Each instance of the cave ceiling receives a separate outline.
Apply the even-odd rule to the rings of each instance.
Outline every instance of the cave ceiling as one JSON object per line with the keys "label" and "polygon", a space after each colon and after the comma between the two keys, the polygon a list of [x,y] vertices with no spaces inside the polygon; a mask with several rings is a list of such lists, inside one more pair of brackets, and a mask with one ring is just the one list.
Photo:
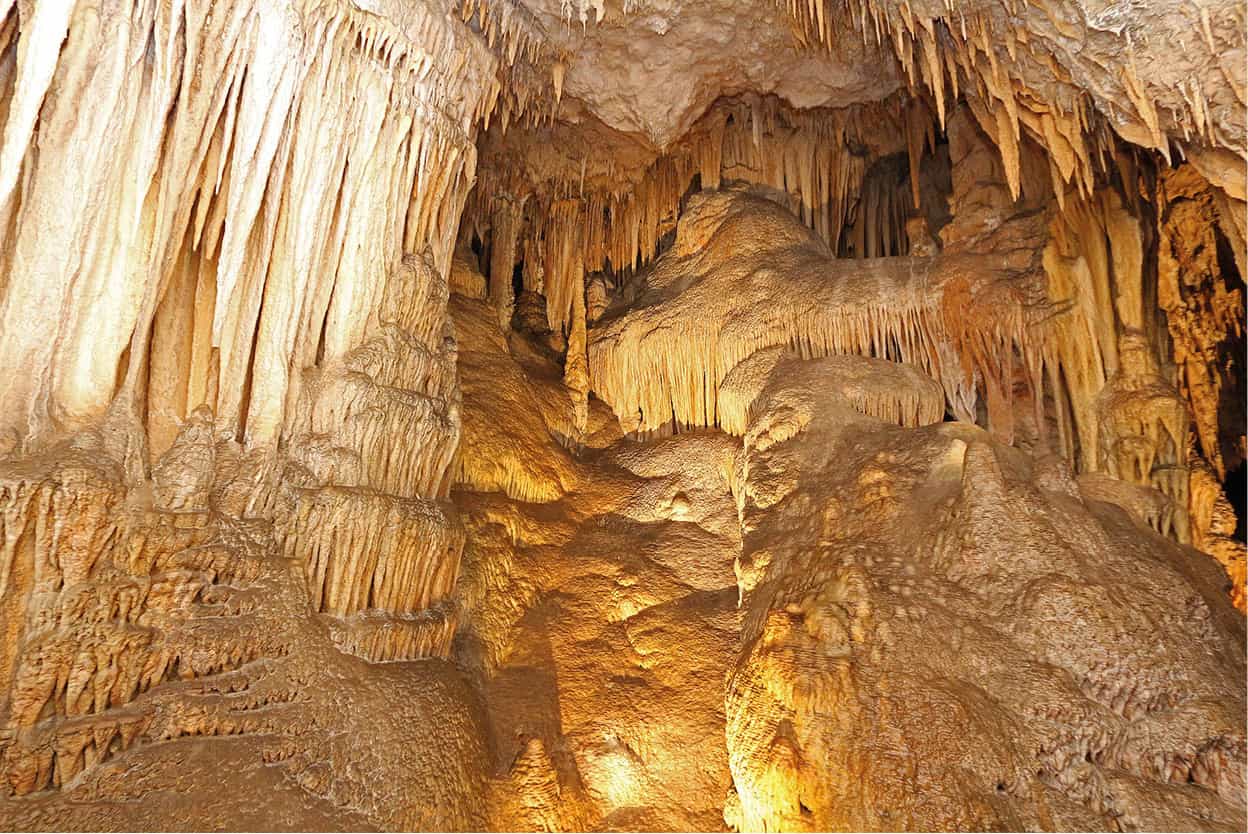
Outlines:
{"label": "cave ceiling", "polygon": [[[1242,67],[1245,59],[1243,9],[1221,4],[1188,2],[1104,3],[1070,0],[1000,3],[985,0],[827,3],[710,0],[706,2],[574,0],[514,0],[517,16],[531,22],[550,47],[552,87],[563,103],[555,112],[558,120],[574,125],[590,117],[658,153],[678,142],[717,99],[747,93],[775,96],[792,109],[835,108],[886,99],[893,94],[922,97],[942,114],[960,94],[977,104],[984,120],[1009,126],[1013,139],[998,137],[1003,153],[1028,134],[1050,150],[1067,181],[1108,143],[1120,139],[1170,158],[1191,155],[1210,178],[1242,197],[1236,161],[1245,151]],[[588,130],[585,147],[602,149],[602,136]]]}
{"label": "cave ceiling", "polygon": [[582,24],[579,11],[568,14],[556,0],[529,0],[527,4],[554,44],[568,56],[562,94],[577,98],[593,116],[618,131],[638,134],[657,149],[677,141],[717,98],[746,91],[777,95],[796,108],[835,107],[884,98],[904,83],[890,55],[874,42],[846,41],[833,50],[804,50],[792,33],[787,12],[771,1],[649,2],[601,5],[602,13],[590,7]]}

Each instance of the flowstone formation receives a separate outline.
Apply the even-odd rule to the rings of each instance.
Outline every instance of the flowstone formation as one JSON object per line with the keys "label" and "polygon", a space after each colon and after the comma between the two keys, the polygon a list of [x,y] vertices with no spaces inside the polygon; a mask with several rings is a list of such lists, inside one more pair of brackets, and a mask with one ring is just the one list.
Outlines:
{"label": "flowstone formation", "polygon": [[1248,823],[1245,279],[1248,215],[1244,9],[1223,0],[1132,5],[1073,0],[177,0],[0,0],[0,827],[11,830],[1244,830]]}
{"label": "flowstone formation", "polygon": [[32,462],[1,468],[7,599],[23,602],[5,607],[6,722],[0,772],[5,796],[1,812],[8,828],[111,830],[198,828],[210,817],[236,828],[476,828],[486,824],[477,804],[488,774],[481,708],[461,674],[443,661],[376,665],[344,653],[331,623],[315,618],[302,561],[286,558],[269,523],[246,510],[252,476],[233,442],[218,437],[210,414],[197,411],[157,468],[157,493],[177,500],[142,503],[126,493],[119,465],[109,460],[97,437],[87,435]]}
{"label": "flowstone formation", "polygon": [[[738,561],[746,612],[741,651],[727,682],[728,748],[735,782],[725,819],[741,830],[1044,829],[1198,830],[1235,827],[1244,819],[1243,624],[1225,603],[1217,567],[1142,529],[1118,508],[1084,495],[1062,461],[1020,455],[974,427],[948,422],[902,431],[862,407],[860,362],[834,358],[776,365],[751,401],[741,464],[742,553]],[[893,372],[870,375],[879,397],[918,398],[923,388]]]}
{"label": "flowstone formation", "polygon": [[[941,259],[921,272],[903,258],[875,265],[835,260],[797,217],[743,189],[727,189],[697,197],[633,305],[590,328],[591,376],[601,397],[634,396],[660,405],[668,425],[624,424],[649,438],[584,451],[567,493],[528,504],[470,487],[454,494],[469,519],[467,655],[478,668],[497,737],[512,739],[495,762],[528,805],[502,790],[499,811],[517,827],[701,828],[706,792],[724,785],[723,822],[736,830],[939,829],[1231,829],[1245,820],[1244,623],[1229,601],[1221,566],[1177,542],[1169,498],[1159,490],[1096,471],[1082,475],[1054,449],[1011,449],[995,431],[945,417],[960,389],[944,385],[929,356],[948,362],[954,380],[963,368],[936,311],[911,342],[868,314],[880,273],[940,290]],[[863,340],[816,340],[779,324],[803,315],[802,300],[821,291],[828,297],[807,305],[835,323],[865,321]],[[676,728],[724,737],[730,777],[686,762],[691,742],[673,743]],[[710,658],[724,695],[713,710],[684,687]],[[607,376],[594,356],[609,355],[634,371]],[[483,323],[492,312],[484,299],[459,303]],[[737,647],[726,656],[703,643],[716,632]],[[654,781],[671,762],[681,762],[681,780]],[[1024,281],[1027,270],[1006,270],[994,282]],[[630,392],[609,387],[615,378],[637,380]],[[514,333],[517,357],[535,349]],[[510,429],[493,421],[494,443]],[[522,687],[540,679],[544,696]]]}

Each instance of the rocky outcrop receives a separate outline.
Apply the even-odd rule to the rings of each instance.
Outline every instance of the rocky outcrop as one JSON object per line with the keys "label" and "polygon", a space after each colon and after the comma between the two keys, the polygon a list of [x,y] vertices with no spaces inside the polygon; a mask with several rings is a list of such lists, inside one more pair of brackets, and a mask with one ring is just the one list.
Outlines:
{"label": "rocky outcrop", "polygon": [[[0,748],[0,819],[14,829],[174,828],[199,825],[208,813],[231,827],[269,826],[278,818],[300,827],[476,828],[483,824],[476,798],[484,790],[484,742],[476,702],[457,673],[446,665],[370,666],[337,650],[333,633],[313,617],[302,563],[284,558],[267,521],[235,514],[231,482],[248,476],[232,464],[231,442],[216,437],[213,456],[188,454],[213,432],[212,416],[200,413],[161,461],[161,491],[168,496],[175,466],[183,485],[199,484],[199,492],[182,491],[178,510],[151,504],[122,483],[121,468],[84,437],[39,459],[0,470],[5,585],[2,598],[6,692]],[[367,747],[351,740],[368,736]]]}
{"label": "rocky outcrop", "polygon": [[1229,828],[1244,820],[1243,623],[1227,604],[1214,563],[1198,560],[1110,506],[1082,498],[1062,461],[1031,459],[960,423],[904,431],[862,414],[834,387],[809,387],[802,377],[776,372],[755,402],[745,440],[742,490],[744,645],[727,685],[728,746],[735,784],[725,817],[740,830],[1035,828]]}

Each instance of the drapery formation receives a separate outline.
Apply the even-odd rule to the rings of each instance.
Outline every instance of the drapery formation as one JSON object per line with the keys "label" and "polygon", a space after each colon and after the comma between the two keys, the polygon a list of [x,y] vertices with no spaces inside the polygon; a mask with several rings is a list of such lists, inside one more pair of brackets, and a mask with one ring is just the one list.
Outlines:
{"label": "drapery formation", "polygon": [[505,57],[501,61],[482,38],[434,5],[388,3],[371,10],[337,2],[115,3],[103,8],[67,1],[5,6],[1,48],[11,54],[0,185],[4,261],[0,266],[0,436],[5,450],[32,450],[97,420],[114,399],[146,426],[155,456],[168,446],[180,420],[202,403],[214,408],[221,426],[253,446],[276,443],[299,389],[298,368],[357,347],[379,279],[397,266],[403,253],[431,249],[436,267],[445,273],[475,164],[474,129],[499,105],[517,120],[519,83],[501,95],[507,57],[525,63],[541,46],[524,38],[520,18],[488,19],[489,38]]}
{"label": "drapery formation", "polygon": [[1242,827],[1245,770],[1243,621],[1245,550],[1228,484],[1244,463],[1245,45],[1242,10],[1220,0],[1119,7],[1085,0],[682,0],[0,0],[0,819],[6,828],[166,827],[456,829],[1160,828]]}

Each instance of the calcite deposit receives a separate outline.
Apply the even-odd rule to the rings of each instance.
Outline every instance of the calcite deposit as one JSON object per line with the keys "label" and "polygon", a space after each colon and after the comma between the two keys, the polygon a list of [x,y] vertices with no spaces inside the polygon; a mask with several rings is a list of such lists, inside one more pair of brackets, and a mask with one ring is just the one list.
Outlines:
{"label": "calcite deposit", "polygon": [[1069,0],[0,0],[0,827],[9,830],[1164,830],[1243,831],[1248,825],[1245,268],[1248,263],[1248,24],[1242,4],[1219,0],[1127,4]]}

